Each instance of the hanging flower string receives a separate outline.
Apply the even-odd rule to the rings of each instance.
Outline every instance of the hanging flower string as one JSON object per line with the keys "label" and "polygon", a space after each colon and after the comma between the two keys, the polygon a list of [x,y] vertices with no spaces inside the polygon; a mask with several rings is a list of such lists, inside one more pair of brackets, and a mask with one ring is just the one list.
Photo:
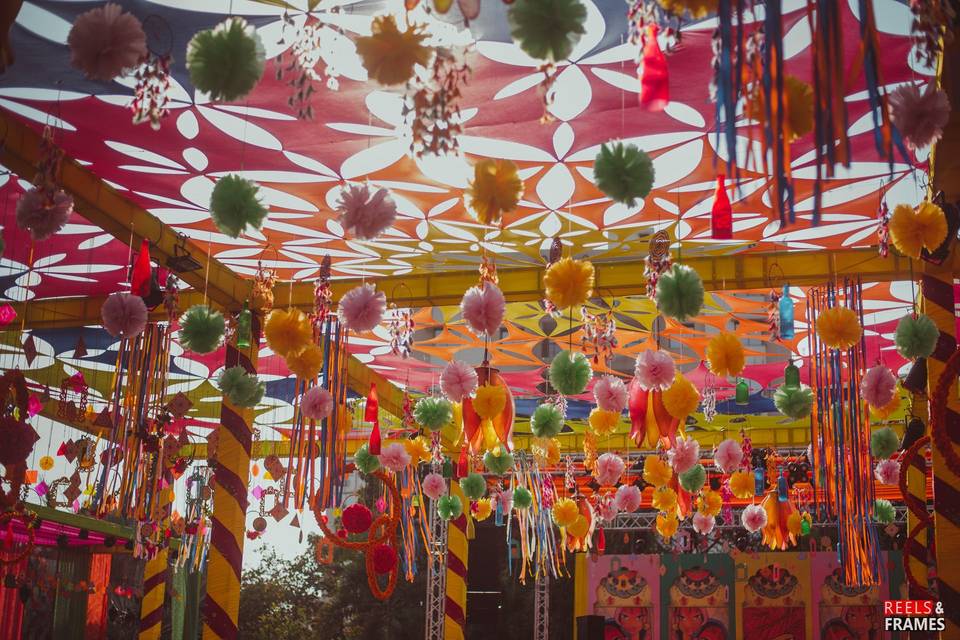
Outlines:
{"label": "hanging flower string", "polygon": [[415,324],[412,313],[409,309],[399,309],[396,304],[390,303],[391,316],[388,325],[388,329],[390,337],[391,352],[395,355],[405,358],[409,357],[412,351],[413,338],[415,329]]}
{"label": "hanging flower string", "polygon": [[[285,82],[292,92],[287,101],[289,107],[296,109],[298,118],[308,120],[313,118],[312,98],[316,91],[314,83],[324,81],[328,89],[336,92],[339,88],[339,73],[335,66],[326,61],[336,58],[332,55],[323,55],[332,52],[324,48],[326,43],[322,37],[324,29],[328,27],[324,22],[312,21],[296,31],[291,47],[276,57],[276,79]],[[294,28],[294,21],[285,10],[282,17],[284,33],[279,41],[283,42],[287,27]],[[338,33],[343,36],[342,28],[329,26]],[[339,8],[333,7],[331,11],[336,12]]]}
{"label": "hanging flower string", "polygon": [[157,56],[149,52],[142,60],[140,65],[134,75],[135,82],[134,97],[130,107],[133,113],[132,120],[133,124],[138,125],[149,121],[152,130],[159,130],[161,126],[161,120],[168,115],[170,76],[169,68],[171,59],[169,55]]}
{"label": "hanging flower string", "polygon": [[880,256],[886,258],[889,252],[890,231],[889,233],[890,212],[885,202],[882,202],[878,211],[877,217],[878,223],[877,229],[878,251]]}
{"label": "hanging flower string", "polygon": [[314,310],[310,317],[315,330],[319,331],[330,312],[332,304],[332,290],[330,285],[331,267],[331,260],[329,255],[325,255],[321,263],[320,272],[314,287]]}
{"label": "hanging flower string", "polygon": [[466,83],[472,71],[467,61],[465,48],[437,48],[428,77],[415,82],[404,106],[403,115],[411,121],[411,151],[415,156],[456,154],[459,150],[458,136],[462,133],[460,102],[462,88]]}

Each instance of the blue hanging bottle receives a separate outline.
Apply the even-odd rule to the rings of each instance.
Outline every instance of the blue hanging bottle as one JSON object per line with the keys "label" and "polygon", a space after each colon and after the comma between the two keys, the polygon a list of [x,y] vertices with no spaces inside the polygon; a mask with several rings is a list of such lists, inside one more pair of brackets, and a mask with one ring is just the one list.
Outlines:
{"label": "blue hanging bottle", "polygon": [[778,479],[778,502],[788,502],[788,486],[786,478],[781,475]]}
{"label": "blue hanging bottle", "polygon": [[755,485],[755,496],[762,496],[764,492],[765,488],[765,474],[762,468],[759,467],[754,469]]}
{"label": "blue hanging bottle", "polygon": [[496,499],[495,522],[496,527],[502,527],[504,524],[504,517],[503,504],[502,494]]}
{"label": "blue hanging bottle", "polygon": [[781,339],[793,339],[795,334],[794,323],[794,304],[789,294],[789,284],[784,284],[779,303],[780,327],[780,335]]}

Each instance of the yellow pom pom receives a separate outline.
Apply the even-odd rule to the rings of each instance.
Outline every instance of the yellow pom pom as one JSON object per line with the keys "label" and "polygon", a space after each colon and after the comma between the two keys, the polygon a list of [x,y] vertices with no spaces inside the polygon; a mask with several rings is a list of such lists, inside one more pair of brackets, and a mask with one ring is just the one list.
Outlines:
{"label": "yellow pom pom", "polygon": [[478,387],[474,398],[472,402],[474,409],[479,417],[484,420],[491,420],[498,415],[504,410],[506,403],[506,395],[504,389],[498,385],[489,385],[485,384]]}
{"label": "yellow pom pom", "polygon": [[52,469],[54,465],[54,459],[50,456],[42,456],[39,461],[39,465],[40,469],[46,471]]}
{"label": "yellow pom pom", "polygon": [[677,494],[672,488],[664,486],[657,489],[653,492],[652,503],[652,507],[664,513],[671,514],[675,512],[677,508]]}
{"label": "yellow pom pom", "polygon": [[470,200],[470,206],[481,224],[490,225],[499,223],[503,213],[512,211],[516,208],[524,187],[517,173],[517,167],[512,161],[497,159],[483,159],[474,165],[474,179],[470,184],[467,194]]}
{"label": "yellow pom pom", "polygon": [[940,207],[928,201],[924,201],[915,210],[908,205],[904,204],[897,205],[889,221],[890,238],[899,252],[908,257],[919,258],[922,250],[935,251],[945,239],[948,232],[948,226],[944,212]]}
{"label": "yellow pom pom", "polygon": [[413,76],[415,64],[426,66],[431,56],[431,49],[421,44],[427,37],[420,25],[411,26],[401,33],[393,16],[375,16],[371,26],[371,35],[357,38],[355,42],[355,47],[370,78],[384,85],[390,86],[404,83]]}
{"label": "yellow pom pom", "polygon": [[589,423],[590,427],[597,435],[604,436],[611,434],[615,431],[620,421],[620,414],[612,411],[606,411],[599,408],[594,408],[589,415]]}
{"label": "yellow pom pom", "polygon": [[853,310],[843,307],[832,307],[822,311],[816,321],[817,334],[826,346],[837,349],[846,349],[851,347],[860,339],[862,330],[856,314]]}
{"label": "yellow pom pom", "polygon": [[[784,135],[788,142],[794,141],[812,131],[814,118],[813,99],[813,89],[811,85],[791,75],[786,75],[784,79]],[[758,84],[746,106],[747,115],[752,119],[764,123],[766,119],[765,104],[765,98]]]}
{"label": "yellow pom pom", "polygon": [[666,539],[672,538],[678,530],[679,522],[678,518],[674,515],[667,515],[660,513],[656,519],[656,529],[660,536]]}
{"label": "yellow pom pom", "polygon": [[799,511],[794,511],[787,517],[787,528],[789,533],[795,536],[800,535],[802,523],[802,517]]}
{"label": "yellow pom pom", "polygon": [[718,4],[718,0],[658,0],[658,4],[666,11],[678,17],[688,16],[694,19],[704,18],[709,15],[717,12]]}
{"label": "yellow pom pom", "polygon": [[681,420],[697,409],[700,402],[700,395],[696,388],[691,382],[678,372],[672,385],[662,395],[662,404],[671,417]]}
{"label": "yellow pom pom", "polygon": [[555,438],[534,438],[531,443],[531,453],[538,465],[542,467],[547,466],[553,466],[559,463],[560,459],[560,442]]}
{"label": "yellow pom pom", "polygon": [[408,454],[411,458],[411,464],[415,467],[421,462],[429,461],[431,457],[431,444],[423,435],[416,438],[404,440],[403,445]]}
{"label": "yellow pom pom", "polygon": [[306,315],[298,309],[290,309],[286,311],[274,308],[267,317],[263,327],[263,331],[267,344],[273,352],[283,357],[292,352],[296,352],[310,344],[313,338],[312,326]]}
{"label": "yellow pom pom", "polygon": [[891,401],[882,407],[878,408],[867,407],[871,418],[879,420],[883,420],[887,418],[900,408],[901,402],[899,390],[898,388]]}
{"label": "yellow pom pom", "polygon": [[569,498],[562,498],[555,502],[552,511],[553,519],[557,526],[563,528],[568,527],[573,524],[580,515],[578,506],[575,501]]}
{"label": "yellow pom pom", "polygon": [[937,205],[928,201],[924,201],[918,206],[916,214],[917,222],[922,230],[922,241],[924,248],[931,252],[936,250],[943,242],[946,238],[948,231],[948,225],[944,211]]}
{"label": "yellow pom pom", "polygon": [[288,353],[285,359],[288,369],[299,378],[303,380],[312,380],[316,378],[322,368],[323,360],[323,352],[321,348],[313,343],[295,352]]}
{"label": "yellow pom pom", "polygon": [[661,487],[669,483],[674,472],[667,462],[656,455],[648,455],[644,461],[643,477],[646,482],[656,487]]}
{"label": "yellow pom pom", "polygon": [[752,473],[745,471],[737,471],[732,474],[729,479],[729,487],[734,496],[740,499],[748,499],[754,496],[755,488],[755,480]]}
{"label": "yellow pom pom", "polygon": [[478,521],[484,521],[492,514],[492,506],[490,498],[482,498],[476,502],[476,508],[473,514],[474,519]]}
{"label": "yellow pom pom", "polygon": [[744,350],[740,341],[735,335],[729,332],[721,332],[709,341],[706,351],[706,356],[710,371],[718,376],[737,376],[742,372],[745,362]]}
{"label": "yellow pom pom", "polygon": [[715,516],[720,513],[723,503],[722,497],[719,492],[712,490],[705,490],[702,494],[699,500],[699,506],[698,510],[705,515],[710,516]]}
{"label": "yellow pom pom", "polygon": [[594,282],[594,266],[588,261],[575,260],[568,257],[559,260],[548,267],[544,275],[545,297],[559,309],[563,309],[582,304],[591,296]]}
{"label": "yellow pom pom", "polygon": [[575,538],[584,538],[587,534],[589,530],[589,520],[581,513],[574,522],[568,527],[567,532],[570,535]]}

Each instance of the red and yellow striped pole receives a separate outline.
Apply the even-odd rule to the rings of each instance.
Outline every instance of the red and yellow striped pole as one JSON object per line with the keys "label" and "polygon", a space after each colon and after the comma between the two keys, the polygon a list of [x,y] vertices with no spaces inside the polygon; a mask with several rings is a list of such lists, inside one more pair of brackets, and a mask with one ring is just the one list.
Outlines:
{"label": "red and yellow striped pole", "polygon": [[[905,542],[903,553],[908,575],[912,577],[913,582],[909,584],[909,595],[911,599],[926,599],[929,595],[928,570],[931,560],[928,549],[929,541],[927,520],[924,516],[927,508],[927,477],[928,467],[925,454],[926,447],[922,447],[917,455],[912,456],[906,469],[901,472],[906,472],[906,483],[908,506],[907,515],[907,533],[915,532]],[[914,415],[923,417],[926,424],[927,406],[926,397],[918,393],[913,395],[912,410]],[[915,513],[909,505],[922,510],[920,514]]]}
{"label": "red and yellow striped pole", "polygon": [[[159,640],[161,632],[163,615],[163,608],[166,598],[166,582],[169,574],[168,553],[168,546],[163,546],[154,557],[147,562],[144,569],[144,580],[139,640]],[[169,523],[169,510],[174,496],[172,484],[162,490],[160,494],[159,507],[165,511],[161,522],[165,524]]]}
{"label": "red and yellow striped pole", "polygon": [[457,481],[451,481],[451,495],[458,496],[464,507],[464,513],[449,523],[448,532],[448,546],[447,550],[444,635],[444,640],[465,640],[467,585],[468,551],[467,526],[467,514],[469,510],[469,504]]}

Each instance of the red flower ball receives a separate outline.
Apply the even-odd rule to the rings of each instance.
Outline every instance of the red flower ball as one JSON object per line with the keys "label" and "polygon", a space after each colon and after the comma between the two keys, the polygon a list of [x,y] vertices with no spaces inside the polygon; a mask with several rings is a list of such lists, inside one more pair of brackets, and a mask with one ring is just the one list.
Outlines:
{"label": "red flower ball", "polygon": [[39,436],[29,424],[16,420],[11,416],[5,416],[0,419],[0,440],[3,444],[0,448],[0,464],[11,466],[19,464],[25,461],[32,451]]}
{"label": "red flower ball", "polygon": [[394,548],[385,544],[381,544],[373,548],[372,555],[374,570],[377,574],[384,574],[388,573],[394,569],[397,563],[397,554]]}
{"label": "red flower ball", "polygon": [[344,529],[351,534],[359,534],[368,530],[372,523],[372,515],[370,510],[364,505],[356,503],[349,506],[342,510],[341,522]]}

